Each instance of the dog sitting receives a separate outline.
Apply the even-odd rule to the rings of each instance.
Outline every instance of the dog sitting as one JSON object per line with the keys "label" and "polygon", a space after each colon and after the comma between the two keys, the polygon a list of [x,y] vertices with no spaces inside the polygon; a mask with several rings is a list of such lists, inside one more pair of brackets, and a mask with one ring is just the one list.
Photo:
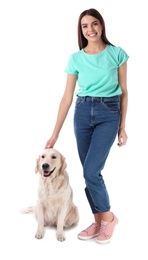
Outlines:
{"label": "dog sitting", "polygon": [[68,228],[78,223],[79,218],[79,214],[78,209],[75,205],[73,201],[73,191],[69,182],[69,178],[66,169],[66,162],[64,157],[58,150],[52,148],[44,149],[37,159],[36,162],[35,172],[40,174],[39,184],[38,189],[38,199],[36,207],[29,207],[21,212],[26,213],[34,212],[38,223],[37,231],[36,232],[35,237],[39,239],[43,238],[44,234],[44,227],[47,225],[52,226],[56,226],[57,233],[56,234],[58,241],[65,241],[64,228]]}

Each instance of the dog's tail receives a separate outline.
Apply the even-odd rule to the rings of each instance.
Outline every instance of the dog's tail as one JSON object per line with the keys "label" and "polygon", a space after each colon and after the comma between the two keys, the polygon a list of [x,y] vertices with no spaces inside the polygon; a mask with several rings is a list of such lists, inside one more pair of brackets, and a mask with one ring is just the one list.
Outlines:
{"label": "dog's tail", "polygon": [[20,213],[25,214],[34,213],[35,207],[36,206],[29,206],[31,207],[24,208],[20,210]]}

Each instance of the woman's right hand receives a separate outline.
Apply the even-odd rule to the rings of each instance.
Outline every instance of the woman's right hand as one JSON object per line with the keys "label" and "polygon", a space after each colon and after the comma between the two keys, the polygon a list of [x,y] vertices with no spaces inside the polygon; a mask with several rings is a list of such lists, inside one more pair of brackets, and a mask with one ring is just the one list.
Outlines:
{"label": "woman's right hand", "polygon": [[52,136],[47,142],[45,146],[45,149],[49,148],[53,148],[53,147],[55,144],[58,138],[59,137],[54,137]]}

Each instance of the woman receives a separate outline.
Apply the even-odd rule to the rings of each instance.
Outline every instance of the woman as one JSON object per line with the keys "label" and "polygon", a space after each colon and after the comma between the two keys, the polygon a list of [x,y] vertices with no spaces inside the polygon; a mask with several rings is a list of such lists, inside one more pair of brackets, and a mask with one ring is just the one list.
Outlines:
{"label": "woman", "polygon": [[78,83],[79,88],[76,92],[77,97],[75,106],[74,117],[74,127],[79,157],[83,168],[83,173],[86,186],[85,191],[87,199],[94,217],[94,222],[87,228],[78,234],[78,238],[83,240],[95,237],[98,243],[107,243],[111,240],[113,232],[118,220],[114,213],[111,210],[109,196],[101,173],[105,165],[106,160],[117,135],[119,148],[126,144],[128,138],[125,129],[125,124],[127,111],[128,95],[126,79],[127,69],[127,64],[128,56],[122,48],[117,47],[110,43],[106,36],[105,25],[104,19],[98,11],[92,8],[82,12],[79,17],[78,24],[78,37],[79,51],[71,55],[66,69],[67,79],[65,90],[59,106],[57,119],[53,133],[47,142],[45,148],[53,147],[56,142],[63,124],[65,120],[72,102],[76,84]]}

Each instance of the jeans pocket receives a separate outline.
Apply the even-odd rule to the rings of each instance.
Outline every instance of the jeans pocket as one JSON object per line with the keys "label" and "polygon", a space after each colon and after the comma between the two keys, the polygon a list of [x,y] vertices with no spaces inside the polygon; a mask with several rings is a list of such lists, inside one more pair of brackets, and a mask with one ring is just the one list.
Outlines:
{"label": "jeans pocket", "polygon": [[85,98],[83,97],[77,97],[75,104],[75,108],[76,107],[82,104],[83,102],[84,104]]}
{"label": "jeans pocket", "polygon": [[109,101],[105,101],[102,103],[104,106],[104,107],[113,112],[120,112],[120,101],[118,100],[107,100]]}

